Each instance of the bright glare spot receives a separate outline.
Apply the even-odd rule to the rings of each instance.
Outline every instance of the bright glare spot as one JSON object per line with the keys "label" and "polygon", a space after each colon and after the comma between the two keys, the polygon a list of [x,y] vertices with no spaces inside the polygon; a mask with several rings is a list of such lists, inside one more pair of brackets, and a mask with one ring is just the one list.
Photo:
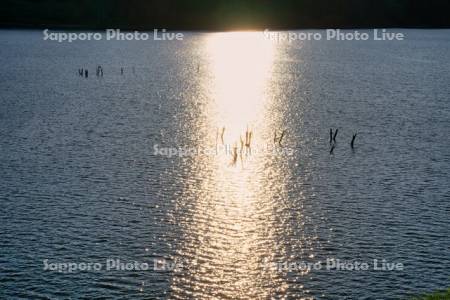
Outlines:
{"label": "bright glare spot", "polygon": [[218,114],[216,122],[218,127],[226,126],[226,134],[231,144],[239,140],[239,136],[245,131],[247,126],[252,127],[258,120],[264,107],[265,97],[265,90],[267,86],[267,81],[270,77],[274,53],[274,46],[273,42],[265,38],[262,33],[254,32],[234,32],[230,33],[219,33],[212,36],[208,41],[208,52],[210,56],[213,79],[215,105]]}

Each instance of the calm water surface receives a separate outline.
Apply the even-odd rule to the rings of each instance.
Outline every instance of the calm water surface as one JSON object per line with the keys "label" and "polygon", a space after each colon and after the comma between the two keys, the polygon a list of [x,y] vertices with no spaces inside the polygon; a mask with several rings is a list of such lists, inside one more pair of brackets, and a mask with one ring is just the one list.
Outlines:
{"label": "calm water surface", "polygon": [[[104,41],[61,43],[42,41],[42,31],[1,30],[0,35],[0,298],[55,299],[107,299],[111,298],[156,299],[400,299],[416,294],[450,286],[450,30],[405,30],[405,42],[373,42],[300,41],[277,44],[264,39],[261,33],[185,33],[184,42],[118,42]],[[102,270],[64,273],[44,269],[44,259],[51,263],[101,263]],[[369,271],[326,270],[326,260],[369,263]],[[150,270],[106,270],[106,259],[150,264]],[[170,147],[202,150],[198,155],[166,157],[154,147]],[[403,264],[404,271],[374,271],[373,259]],[[322,269],[275,268],[275,264],[322,263]],[[251,153],[237,154],[246,132],[252,132]],[[153,262],[163,260],[178,264],[175,270],[153,270]],[[330,156],[329,128],[339,128],[335,150]],[[89,78],[78,77],[77,68],[89,68]],[[105,76],[97,79],[94,67],[102,64]],[[354,132],[358,132],[354,152],[348,145]],[[281,147],[272,141],[286,129]],[[217,153],[206,152],[219,146]],[[223,137],[224,151],[220,131],[225,127]],[[286,151],[273,153],[268,148]]]}

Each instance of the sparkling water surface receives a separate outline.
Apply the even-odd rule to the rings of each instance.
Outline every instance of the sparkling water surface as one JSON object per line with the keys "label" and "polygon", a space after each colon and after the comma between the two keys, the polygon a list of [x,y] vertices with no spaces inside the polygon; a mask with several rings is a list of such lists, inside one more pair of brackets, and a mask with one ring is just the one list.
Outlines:
{"label": "sparkling water surface", "polygon": [[[299,41],[278,43],[265,39],[261,32],[200,33],[184,32],[184,41],[99,41],[64,43],[44,41],[41,30],[1,30],[0,39],[0,298],[11,299],[167,299],[397,299],[450,286],[450,30],[404,30],[406,41]],[[61,272],[44,269],[46,258],[48,263],[101,263],[101,270]],[[326,262],[336,261],[369,263],[369,270],[327,270]],[[149,264],[149,270],[106,269],[107,259]],[[373,260],[403,264],[404,270],[373,270]],[[338,129],[334,151],[330,156],[329,128]],[[322,263],[321,269],[291,268],[301,263]],[[154,261],[177,264],[174,269],[154,269]],[[89,68],[89,78],[78,77],[78,68]],[[104,77],[95,76],[96,65],[103,66]],[[251,147],[240,145],[251,132]],[[180,156],[180,148],[198,152]],[[353,134],[357,133],[354,150],[349,146]],[[168,148],[177,149],[177,154],[168,158]],[[285,129],[281,144],[276,142]]]}

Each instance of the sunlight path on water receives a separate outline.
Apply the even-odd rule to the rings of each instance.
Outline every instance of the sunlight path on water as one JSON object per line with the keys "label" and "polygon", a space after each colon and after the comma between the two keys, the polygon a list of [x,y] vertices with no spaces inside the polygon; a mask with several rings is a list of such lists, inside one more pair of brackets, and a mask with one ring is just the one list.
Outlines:
{"label": "sunlight path on water", "polygon": [[172,298],[197,298],[249,299],[268,297],[274,293],[281,293],[288,286],[277,272],[263,264],[275,256],[283,255],[283,246],[277,245],[276,238],[279,227],[275,213],[277,201],[285,192],[280,169],[276,169],[267,164],[268,155],[267,145],[273,147],[271,122],[267,119],[276,117],[268,110],[271,99],[269,86],[276,49],[274,44],[259,33],[236,32],[209,35],[205,43],[208,55],[210,75],[204,80],[211,93],[206,126],[209,137],[204,139],[213,147],[217,147],[217,155],[203,155],[196,158],[190,167],[193,178],[185,187],[183,195],[177,201],[179,209],[176,220],[182,228],[184,235],[177,250],[187,267],[180,273],[173,277],[171,291]]}

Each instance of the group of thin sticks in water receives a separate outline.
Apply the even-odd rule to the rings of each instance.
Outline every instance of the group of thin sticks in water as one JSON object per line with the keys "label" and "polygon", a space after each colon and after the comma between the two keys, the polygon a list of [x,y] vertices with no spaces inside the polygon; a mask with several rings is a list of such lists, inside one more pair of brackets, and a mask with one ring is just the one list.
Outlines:
{"label": "group of thin sticks in water", "polygon": [[[89,76],[89,70],[84,68],[79,68],[78,71],[78,75],[81,77],[88,78]],[[103,67],[99,65],[96,68],[96,76],[99,77],[103,77],[104,74]],[[120,74],[123,75],[124,75],[124,69],[122,66],[120,69]],[[136,67],[132,67],[132,71],[133,75],[136,75],[135,68]]]}
{"label": "group of thin sticks in water", "polygon": [[[251,144],[253,135],[253,131],[247,127],[246,131],[245,132],[245,136],[244,140],[241,134],[240,139],[239,155],[238,152],[238,147],[237,143],[235,143],[231,151],[232,159],[230,163],[232,166],[236,165],[239,156],[242,164],[243,160],[243,154],[245,153],[246,156],[251,154]],[[220,138],[220,140],[223,146],[224,142],[224,139],[225,127],[220,128],[222,129],[217,129],[216,138],[216,146]]]}
{"label": "group of thin sticks in water", "polygon": [[[247,127],[244,139],[241,134],[240,139],[240,148],[235,142],[231,152],[232,159],[230,163],[231,166],[235,166],[237,162],[238,158],[240,158],[242,164],[243,158],[243,154],[247,155],[251,155],[251,144],[253,135],[253,131]],[[330,149],[329,153],[331,155],[336,147],[336,139],[338,132],[338,128],[333,132],[333,128],[330,128],[329,137]],[[273,143],[281,147],[283,146],[282,143],[283,139],[286,135],[287,131],[283,129],[279,135],[276,130],[274,133]],[[216,139],[216,146],[219,140],[220,140],[223,146],[224,142],[225,127],[217,128]],[[350,144],[352,151],[354,148],[354,144],[357,134],[358,133],[354,133],[351,140]]]}
{"label": "group of thin sticks in water", "polygon": [[[333,134],[333,128],[330,128],[329,136],[330,148],[330,154],[333,154],[333,152],[336,146],[336,137],[338,132],[338,128],[337,127]],[[354,149],[354,142],[356,138],[357,134],[358,133],[354,133],[353,135],[350,143],[351,149]]]}
{"label": "group of thin sticks in water", "polygon": [[[238,158],[240,158],[242,164],[243,162],[243,156],[245,153],[245,156],[251,155],[251,146],[253,134],[253,131],[247,127],[244,136],[244,139],[241,134],[239,138],[240,146],[239,148],[237,143],[234,143],[231,153],[232,159],[230,163],[232,166],[236,165]],[[281,147],[282,147],[282,141],[286,134],[287,130],[283,130],[278,136],[277,131],[274,132],[274,137],[273,142]],[[216,140],[216,146],[220,138],[221,143],[224,144],[224,139],[225,127],[220,128],[222,129],[217,129]]]}

